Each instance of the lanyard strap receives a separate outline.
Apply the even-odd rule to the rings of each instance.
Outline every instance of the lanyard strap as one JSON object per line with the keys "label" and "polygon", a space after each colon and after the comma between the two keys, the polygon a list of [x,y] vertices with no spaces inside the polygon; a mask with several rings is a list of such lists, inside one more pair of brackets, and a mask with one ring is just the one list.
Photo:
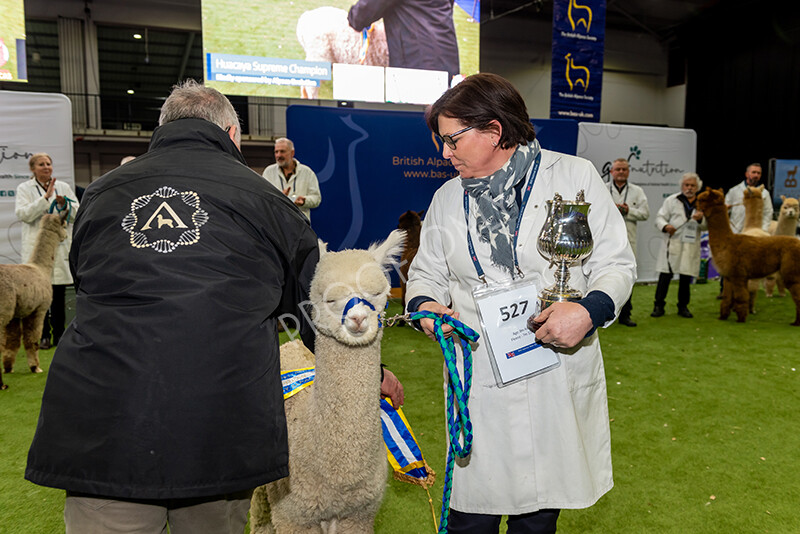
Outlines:
{"label": "lanyard strap", "polygon": [[[527,183],[519,211],[515,228],[512,248],[516,273],[523,277],[524,275],[519,267],[518,257],[516,252],[518,237],[524,211],[530,196],[538,171],[541,160],[541,151],[536,157]],[[485,274],[480,263],[471,237],[469,215],[469,194],[465,189],[463,200],[465,217],[467,232],[467,242],[471,259],[473,263],[479,278],[485,286],[488,284],[486,280]],[[514,278],[514,272],[512,272],[512,278]]]}

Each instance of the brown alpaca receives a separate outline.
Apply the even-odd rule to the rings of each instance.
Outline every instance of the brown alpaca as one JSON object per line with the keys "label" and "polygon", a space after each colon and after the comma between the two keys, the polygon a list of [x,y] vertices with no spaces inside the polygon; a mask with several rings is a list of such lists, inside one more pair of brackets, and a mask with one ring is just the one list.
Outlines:
{"label": "brown alpaca", "polygon": [[794,300],[796,308],[796,317],[792,325],[800,327],[800,240],[785,236],[755,237],[739,234],[734,234],[731,230],[722,189],[710,189],[698,195],[699,208],[705,215],[708,222],[709,234],[709,242],[714,261],[720,274],[725,277],[723,296],[720,307],[720,319],[727,319],[732,310],[736,313],[738,322],[745,322],[748,312],[748,299],[747,280],[764,276],[779,271]]}
{"label": "brown alpaca", "polygon": [[[767,237],[771,234],[763,230],[763,199],[762,194],[765,186],[761,185],[757,187],[750,186],[746,187],[743,193],[743,205],[745,209],[745,218],[741,234],[757,237]],[[748,281],[749,303],[749,313],[756,314],[755,303],[758,291],[761,284],[762,279],[752,279]],[[773,274],[764,278],[765,288],[770,282],[774,287],[775,279],[775,275]]]}
{"label": "brown alpaca", "polygon": [[[772,235],[778,235],[795,236],[797,229],[798,219],[800,219],[800,200],[794,198],[781,195],[782,203],[779,213],[778,220],[770,223],[769,232]],[[767,279],[765,285],[766,297],[772,297],[775,285],[777,283],[779,296],[784,297],[786,293],[782,279],[777,275],[774,280]]]}
{"label": "brown alpaca", "polygon": [[415,256],[419,247],[420,234],[422,222],[420,222],[425,210],[418,212],[409,210],[402,214],[399,219],[398,228],[406,231],[407,241],[401,257],[400,268],[400,280],[402,295],[402,300],[404,308],[406,304],[406,282],[408,278],[409,267]]}
{"label": "brown alpaca", "polygon": [[[40,373],[38,352],[45,315],[51,303],[52,297],[51,281],[56,247],[67,235],[63,220],[59,215],[49,214],[42,217],[39,230],[31,257],[28,263],[17,265],[0,265],[0,346],[2,350],[3,366],[5,373],[11,373],[20,345],[20,336],[25,347],[29,366],[32,372]],[[0,390],[8,388],[3,383],[0,374]]]}

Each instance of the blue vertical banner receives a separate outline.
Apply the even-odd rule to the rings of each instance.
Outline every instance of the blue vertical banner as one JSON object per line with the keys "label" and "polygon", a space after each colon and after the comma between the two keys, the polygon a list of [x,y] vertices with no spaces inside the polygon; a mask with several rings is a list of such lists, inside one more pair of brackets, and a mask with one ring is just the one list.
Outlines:
{"label": "blue vertical banner", "polygon": [[589,122],[600,122],[606,7],[606,0],[567,0],[554,0],[552,61],[551,98],[550,117],[554,119],[573,119]]}
{"label": "blue vertical banner", "polygon": [[800,198],[800,178],[798,175],[798,168],[800,168],[800,160],[784,160],[778,159],[770,161],[771,170],[774,169],[773,180],[773,203],[776,209],[779,209],[783,201],[781,196],[796,198]]}

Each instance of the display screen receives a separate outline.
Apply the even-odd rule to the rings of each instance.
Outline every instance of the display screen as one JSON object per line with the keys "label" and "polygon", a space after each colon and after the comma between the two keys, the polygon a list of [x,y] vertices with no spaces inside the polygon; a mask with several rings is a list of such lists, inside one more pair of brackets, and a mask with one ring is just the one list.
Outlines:
{"label": "display screen", "polygon": [[284,0],[278,1],[202,0],[203,42],[206,84],[226,94],[234,95],[428,104],[434,101],[449,87],[465,76],[479,72],[480,0]]}
{"label": "display screen", "polygon": [[27,70],[25,40],[24,0],[0,0],[0,81],[12,81],[27,82]]}

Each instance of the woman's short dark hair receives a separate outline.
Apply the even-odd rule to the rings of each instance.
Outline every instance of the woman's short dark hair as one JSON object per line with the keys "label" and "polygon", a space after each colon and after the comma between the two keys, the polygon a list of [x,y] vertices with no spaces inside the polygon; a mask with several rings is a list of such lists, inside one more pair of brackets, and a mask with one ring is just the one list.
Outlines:
{"label": "woman's short dark hair", "polygon": [[526,144],[535,138],[535,131],[530,121],[523,98],[510,82],[499,75],[488,73],[479,73],[468,77],[454,87],[448,90],[433,104],[426,110],[426,121],[429,127],[436,135],[440,135],[438,121],[440,116],[455,119],[467,126],[471,126],[479,131],[490,131],[495,130],[490,123],[494,120],[498,121],[502,127],[502,133],[498,144],[503,150],[521,144]]}

